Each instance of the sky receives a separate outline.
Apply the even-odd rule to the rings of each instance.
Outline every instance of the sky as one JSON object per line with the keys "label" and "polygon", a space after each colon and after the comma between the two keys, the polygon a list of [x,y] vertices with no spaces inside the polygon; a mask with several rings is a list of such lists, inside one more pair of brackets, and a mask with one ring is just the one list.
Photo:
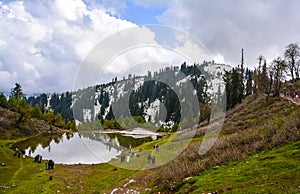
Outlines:
{"label": "sky", "polygon": [[[176,50],[189,55],[202,52],[204,47],[216,62],[229,64],[234,66],[240,63],[241,48],[244,48],[245,62],[246,66],[253,68],[257,63],[258,56],[262,54],[269,64],[275,58],[282,55],[286,46],[291,43],[299,43],[300,35],[300,1],[296,0],[176,0],[169,1],[161,0],[43,0],[18,1],[6,0],[0,2],[0,92],[8,94],[16,82],[21,84],[26,94],[61,92],[72,90],[78,73],[86,63],[86,59],[97,45],[103,46],[106,40],[118,37],[123,30],[130,29],[138,29],[137,33],[131,33],[126,41],[136,41],[136,43],[143,43],[144,47],[131,47],[126,49],[119,41],[109,45],[108,50],[114,47],[116,52],[111,59],[110,64],[102,68],[99,74],[103,82],[107,81],[116,76],[121,76],[124,72],[128,73],[132,66],[139,63],[145,64],[146,60],[164,62],[171,65],[180,65],[180,61],[186,59],[175,52]],[[149,27],[145,24],[152,24],[169,27],[184,32],[197,40],[201,44],[196,44],[189,38],[183,38],[181,33],[170,37],[171,32]],[[152,45],[165,45],[170,48],[164,51]],[[103,53],[108,52],[102,48]],[[85,77],[90,77],[88,72]],[[141,38],[140,42],[135,40]],[[194,61],[200,63],[203,61]]]}

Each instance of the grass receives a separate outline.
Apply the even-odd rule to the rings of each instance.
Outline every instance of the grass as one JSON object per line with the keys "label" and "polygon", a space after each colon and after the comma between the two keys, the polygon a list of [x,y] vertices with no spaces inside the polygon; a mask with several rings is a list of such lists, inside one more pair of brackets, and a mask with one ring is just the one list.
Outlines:
{"label": "grass", "polygon": [[[119,158],[110,162],[112,165],[127,169],[133,169],[133,170],[137,169],[141,170],[154,168],[158,166],[164,165],[175,158],[183,151],[188,147],[191,142],[197,142],[202,141],[203,137],[194,138],[190,137],[183,139],[176,140],[178,136],[179,138],[181,134],[173,133],[165,134],[163,137],[157,140],[144,143],[132,149],[130,154],[126,151],[122,152],[125,156],[130,155],[133,151],[135,154],[139,154],[139,157],[130,157],[130,161],[128,164],[127,162],[121,163]],[[150,163],[149,164],[147,160],[149,153],[152,157],[155,156],[155,164]],[[159,145],[159,151],[154,150],[154,145]],[[140,148],[144,151],[139,152]],[[176,141],[172,141],[175,139]]]}
{"label": "grass", "polygon": [[295,143],[285,145],[267,152],[261,152],[251,156],[242,161],[236,162],[230,162],[224,165],[218,166],[213,169],[203,171],[199,176],[196,176],[185,179],[184,183],[176,193],[185,193],[189,192],[194,193],[217,192],[236,193],[300,193],[300,140]]}
{"label": "grass", "polygon": [[242,161],[249,156],[262,151],[267,151],[283,145],[287,143],[292,143],[300,139],[300,109],[288,101],[277,98],[272,98],[267,103],[264,96],[249,97],[251,98],[246,98],[243,103],[233,109],[228,111],[227,117],[218,139],[210,150],[205,155],[201,156],[198,153],[201,141],[192,141],[187,149],[177,157],[166,165],[154,169],[159,175],[158,184],[159,190],[173,191],[180,186],[186,177],[198,175],[204,171],[229,162]]}
{"label": "grass", "polygon": [[[131,184],[126,188],[149,193],[159,191],[185,193],[192,192],[196,193],[209,192],[250,193],[299,193],[300,179],[299,170],[300,156],[300,111],[299,107],[285,100],[273,98],[266,102],[264,96],[246,98],[244,102],[228,112],[224,126],[218,140],[207,154],[199,157],[198,150],[205,131],[198,132],[197,138],[191,139],[188,134],[166,134],[162,139],[142,144],[131,151],[140,154],[140,157],[131,157],[130,163],[120,163],[120,159],[112,161],[111,164],[83,165],[55,165],[54,171],[44,171],[44,164],[33,163],[33,158],[17,158],[13,156],[13,152],[10,148],[12,143],[19,142],[21,147],[23,139],[13,140],[0,140],[0,163],[5,161],[6,167],[0,166],[0,192],[17,193],[53,193],[58,191],[62,193],[102,193],[110,191],[114,188],[120,187],[124,188],[124,184],[128,182],[129,178],[138,181]],[[182,147],[188,144],[188,148],[172,161],[163,166],[159,166],[169,160],[173,155],[177,156]],[[156,164],[147,164],[147,154],[156,155]],[[159,145],[160,151],[156,152],[153,148],[155,144]],[[127,169],[147,169],[142,171],[132,170]],[[141,153],[137,152],[140,148],[144,150]],[[49,181],[49,176],[53,176],[53,180]],[[149,170],[151,167],[160,167]],[[123,153],[129,155],[128,151]],[[188,175],[192,177],[187,180]]]}
{"label": "grass", "polygon": [[[126,179],[137,172],[125,169],[117,168],[108,164],[86,165],[55,165],[54,170],[48,171],[44,170],[45,166],[44,160],[41,164],[34,163],[32,158],[29,157],[25,158],[19,158],[13,156],[14,152],[10,147],[11,144],[23,139],[17,140],[0,140],[0,163],[4,162],[7,166],[0,166],[0,193],[52,193],[56,192],[67,193],[102,193],[121,184]],[[51,175],[54,180],[48,180]]]}

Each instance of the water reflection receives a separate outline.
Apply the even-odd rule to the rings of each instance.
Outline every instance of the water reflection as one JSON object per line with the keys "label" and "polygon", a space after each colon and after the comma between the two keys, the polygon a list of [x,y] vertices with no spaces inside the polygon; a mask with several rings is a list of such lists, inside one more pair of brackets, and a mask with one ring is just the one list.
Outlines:
{"label": "water reflection", "polygon": [[34,156],[40,153],[43,157],[43,159],[51,159],[55,161],[55,163],[72,164],[81,163],[85,164],[100,163],[107,162],[118,155],[119,155],[121,150],[110,147],[109,148],[104,144],[98,141],[87,138],[82,136],[78,133],[74,133],[72,138],[65,134],[61,137],[59,141],[56,141],[59,139],[53,139],[47,146],[45,141],[40,143],[35,147],[29,147],[25,150],[28,156],[30,148],[31,150],[31,156]]}
{"label": "water reflection", "polygon": [[83,132],[78,133],[66,133],[62,135],[51,135],[47,134],[41,135],[37,137],[28,139],[24,141],[19,142],[12,147],[17,147],[20,149],[26,149],[26,155],[34,157],[35,155],[39,154],[43,156],[43,159],[51,159],[55,161],[55,163],[70,164],[76,164],[80,163],[84,164],[101,163],[107,162],[121,154],[121,152],[130,148],[135,147],[145,142],[153,140],[151,137],[138,138],[138,139],[132,137],[126,136],[122,136],[122,134],[116,133]]}

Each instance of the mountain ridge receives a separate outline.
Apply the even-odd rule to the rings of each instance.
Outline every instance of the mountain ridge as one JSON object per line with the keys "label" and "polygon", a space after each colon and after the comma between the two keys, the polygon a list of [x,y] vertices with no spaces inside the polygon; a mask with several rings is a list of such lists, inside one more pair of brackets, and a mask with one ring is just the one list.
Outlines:
{"label": "mountain ridge", "polygon": [[[115,77],[111,82],[86,88],[73,92],[67,92],[60,94],[55,93],[50,95],[42,94],[38,96],[28,98],[28,103],[32,106],[37,104],[43,109],[51,109],[56,114],[60,113],[66,121],[75,119],[77,124],[93,122],[98,120],[103,124],[104,120],[109,120],[116,117],[116,115],[125,117],[138,116],[142,117],[144,121],[152,123],[158,128],[162,126],[172,128],[175,123],[179,123],[180,119],[180,111],[185,104],[185,100],[189,101],[181,94],[176,94],[170,90],[181,91],[188,87],[187,83],[192,84],[192,88],[187,88],[190,90],[196,90],[192,92],[197,96],[199,103],[207,103],[207,96],[213,97],[219,88],[223,78],[222,78],[224,71],[229,69],[229,66],[206,62],[199,66],[195,64],[190,66],[184,63],[180,67],[168,67],[157,72],[148,72],[148,75],[142,76],[138,76],[129,74],[127,79],[119,80]],[[117,109],[123,105],[128,105],[129,110]],[[200,120],[205,120],[209,118],[203,118]],[[165,108],[161,109],[162,104]],[[112,109],[117,106],[116,110]],[[195,108],[194,112],[198,111]]]}

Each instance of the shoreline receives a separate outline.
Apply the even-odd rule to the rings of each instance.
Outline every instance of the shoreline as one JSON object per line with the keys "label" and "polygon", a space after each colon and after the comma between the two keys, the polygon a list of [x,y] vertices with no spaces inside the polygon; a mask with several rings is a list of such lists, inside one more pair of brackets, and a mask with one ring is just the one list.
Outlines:
{"label": "shoreline", "polygon": [[98,133],[109,134],[116,133],[121,134],[126,136],[127,135],[139,135],[147,137],[154,136],[162,136],[166,135],[162,133],[153,132],[149,130],[142,128],[136,128],[132,129],[119,130],[115,129],[109,129],[101,130],[103,129],[88,131],[80,131],[80,130],[77,132],[94,132]]}

